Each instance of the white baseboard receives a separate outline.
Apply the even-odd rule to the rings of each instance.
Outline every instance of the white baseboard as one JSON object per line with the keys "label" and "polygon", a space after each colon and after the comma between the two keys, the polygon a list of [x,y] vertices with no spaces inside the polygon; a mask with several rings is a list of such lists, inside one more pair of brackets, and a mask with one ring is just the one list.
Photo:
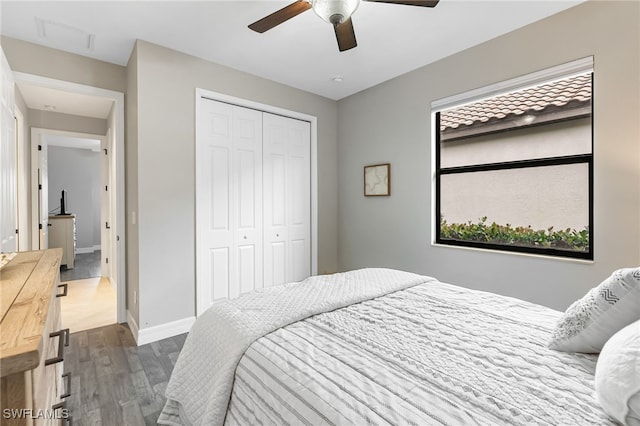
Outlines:
{"label": "white baseboard", "polygon": [[137,344],[138,338],[139,330],[137,322],[134,319],[130,311],[128,309],[127,312],[127,322],[134,338]]}
{"label": "white baseboard", "polygon": [[156,326],[139,329],[138,325],[131,315],[129,311],[127,311],[127,315],[129,326],[138,346],[146,344],[188,332],[195,321],[196,317],[190,317],[179,320]]}

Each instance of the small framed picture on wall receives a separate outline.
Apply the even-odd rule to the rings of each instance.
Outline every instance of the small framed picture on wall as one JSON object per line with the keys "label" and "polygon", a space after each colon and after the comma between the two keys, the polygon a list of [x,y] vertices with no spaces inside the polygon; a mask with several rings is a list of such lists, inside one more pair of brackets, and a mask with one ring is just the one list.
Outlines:
{"label": "small framed picture on wall", "polygon": [[364,167],[364,196],[390,196],[390,163],[371,165]]}

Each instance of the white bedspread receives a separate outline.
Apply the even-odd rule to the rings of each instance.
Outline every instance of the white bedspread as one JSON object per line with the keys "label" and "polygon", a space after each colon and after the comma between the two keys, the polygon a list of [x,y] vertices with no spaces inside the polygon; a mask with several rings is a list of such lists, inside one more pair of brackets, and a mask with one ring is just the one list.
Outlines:
{"label": "white bedspread", "polygon": [[428,282],[378,298],[314,316],[279,329],[254,342],[238,364],[233,391],[225,426],[248,425],[437,425],[530,426],[534,425],[591,426],[613,425],[594,398],[594,372],[598,356],[558,352],[546,348],[550,334],[561,313],[547,308],[504,296],[471,290],[439,282]]}
{"label": "white bedspread", "polygon": [[255,340],[284,326],[320,313],[330,311],[434,280],[428,277],[387,269],[365,269],[348,273],[313,277],[302,282],[271,287],[233,300],[215,304],[196,321],[180,354],[166,391],[167,402],[158,422],[162,424],[223,425],[234,381],[236,366],[247,349]]}

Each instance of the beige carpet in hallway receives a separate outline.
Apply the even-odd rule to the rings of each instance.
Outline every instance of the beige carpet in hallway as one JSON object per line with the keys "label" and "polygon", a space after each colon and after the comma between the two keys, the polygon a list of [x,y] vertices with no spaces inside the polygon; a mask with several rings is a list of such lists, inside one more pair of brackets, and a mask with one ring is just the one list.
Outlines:
{"label": "beige carpet in hallway", "polygon": [[113,324],[117,322],[116,296],[116,292],[107,278],[91,278],[79,280],[67,281],[68,285],[68,292],[67,296],[61,298],[62,322],[63,328],[69,328],[71,333],[95,328]]}

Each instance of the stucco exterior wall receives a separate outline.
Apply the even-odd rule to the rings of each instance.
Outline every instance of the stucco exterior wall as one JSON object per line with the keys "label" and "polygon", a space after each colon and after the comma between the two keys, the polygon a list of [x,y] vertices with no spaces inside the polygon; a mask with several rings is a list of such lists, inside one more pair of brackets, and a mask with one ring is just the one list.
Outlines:
{"label": "stucco exterior wall", "polygon": [[[488,223],[546,229],[552,227],[556,230],[569,228],[582,231],[589,223],[589,194],[588,190],[589,178],[588,167],[582,163],[577,165],[480,172],[442,176],[441,211],[447,223],[459,223],[476,222],[486,216]],[[590,117],[574,120],[451,141],[441,142],[441,167],[448,167],[545,158],[592,153],[591,122]]]}

